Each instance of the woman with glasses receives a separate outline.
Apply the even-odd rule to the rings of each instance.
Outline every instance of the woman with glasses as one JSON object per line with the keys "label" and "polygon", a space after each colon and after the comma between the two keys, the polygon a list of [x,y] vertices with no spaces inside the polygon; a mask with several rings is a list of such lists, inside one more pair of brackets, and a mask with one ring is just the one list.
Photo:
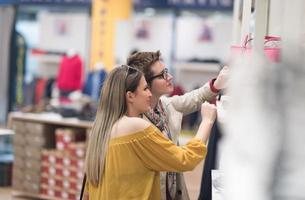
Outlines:
{"label": "woman with glasses", "polygon": [[205,117],[200,126],[196,136],[192,139],[183,147],[178,147],[165,137],[153,124],[141,119],[141,114],[149,111],[152,96],[142,72],[136,69],[124,65],[111,71],[106,80],[101,91],[102,95],[99,101],[99,106],[89,139],[85,163],[85,170],[87,178],[86,187],[86,198],[97,200],[106,200],[135,199],[144,200],[146,199],[157,200],[161,199],[159,171],[184,171],[191,170],[206,156],[206,148],[205,144],[209,136],[211,128],[216,116],[216,111],[215,106],[207,103],[202,105],[202,113]]}
{"label": "woman with glasses", "polygon": [[[182,96],[165,97],[164,95],[168,95],[172,93],[173,89],[173,85],[172,81],[173,77],[164,66],[160,59],[160,51],[155,52],[138,52],[130,56],[127,60],[128,65],[138,69],[144,73],[144,75],[152,94],[151,107],[152,109],[148,112],[146,112],[144,118],[157,126],[162,133],[176,144],[179,145],[178,139],[181,129],[181,124],[183,115],[187,115],[200,109],[201,104],[206,101],[211,101],[217,96],[219,89],[223,88],[226,79],[228,68],[224,67],[216,79],[214,79],[200,88],[192,91]],[[189,197],[182,173],[168,172],[167,173],[163,172],[161,175],[161,194],[163,200],[179,199],[188,200]]]}

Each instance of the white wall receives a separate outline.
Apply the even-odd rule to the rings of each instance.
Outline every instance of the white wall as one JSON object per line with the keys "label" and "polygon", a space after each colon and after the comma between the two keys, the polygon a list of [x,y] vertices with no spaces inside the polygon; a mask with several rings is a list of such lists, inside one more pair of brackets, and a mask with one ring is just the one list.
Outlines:
{"label": "white wall", "polygon": [[[172,30],[173,18],[170,16],[157,16],[149,17],[136,15],[129,21],[118,21],[116,31],[115,53],[117,62],[125,63],[126,59],[131,51],[131,50],[136,49],[142,51],[153,51],[160,50],[165,63],[169,63],[171,51],[172,37]],[[142,38],[136,37],[142,27],[146,33],[147,37],[143,36]]]}
{"label": "white wall", "polygon": [[[38,18],[40,27],[40,31],[38,47],[46,50],[66,52],[69,49],[75,49],[78,53],[83,59],[86,68],[88,68],[89,59],[90,41],[90,19],[88,13],[57,13],[41,12]],[[42,59],[38,70],[43,74],[46,70],[50,70],[51,74],[57,72],[57,69],[51,69],[51,66],[56,64],[56,59],[49,60],[47,59],[42,62]]]}
{"label": "white wall", "polygon": [[[177,20],[177,27],[176,50],[176,58],[179,60],[185,60],[195,58],[203,59],[208,58],[216,58],[222,61],[226,61],[228,59],[229,51],[231,43],[232,35],[232,18],[219,15],[216,17],[205,18],[193,17],[194,16],[179,17]],[[204,31],[207,26],[211,33],[211,40],[199,40],[200,36]]]}
{"label": "white wall", "polygon": [[8,98],[9,76],[9,67],[10,45],[10,41],[15,11],[14,7],[10,6],[4,6],[0,7],[0,48],[0,78],[1,82],[0,87],[0,124],[5,123],[7,115],[8,103]]}
{"label": "white wall", "polygon": [[38,66],[37,65],[37,60],[31,56],[31,48],[36,48],[38,47],[39,37],[39,23],[36,21],[28,21],[19,20],[16,24],[16,30],[25,38],[27,47],[28,48],[26,54],[26,68],[25,81],[28,82],[32,81],[35,75]]}

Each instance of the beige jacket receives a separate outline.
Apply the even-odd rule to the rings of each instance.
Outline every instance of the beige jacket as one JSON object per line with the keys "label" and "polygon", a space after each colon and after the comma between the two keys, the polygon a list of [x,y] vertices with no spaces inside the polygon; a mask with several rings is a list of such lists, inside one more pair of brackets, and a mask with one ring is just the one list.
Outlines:
{"label": "beige jacket", "polygon": [[[191,113],[200,109],[203,102],[213,100],[217,95],[217,93],[212,92],[210,88],[209,83],[207,83],[200,88],[187,93],[181,96],[165,97],[161,97],[161,101],[164,108],[167,114],[170,132],[172,137],[172,141],[176,144],[178,144],[178,140],[181,130],[181,125],[183,116]],[[178,196],[177,196],[176,200],[189,200],[189,197],[185,183],[183,173],[178,173],[177,180],[177,192]],[[164,172],[160,173],[161,193],[162,200],[166,200],[166,173]]]}

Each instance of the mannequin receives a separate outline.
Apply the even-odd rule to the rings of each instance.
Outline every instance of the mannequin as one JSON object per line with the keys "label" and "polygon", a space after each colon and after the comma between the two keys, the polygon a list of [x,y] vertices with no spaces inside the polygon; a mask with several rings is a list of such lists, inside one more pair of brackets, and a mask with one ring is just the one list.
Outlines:
{"label": "mannequin", "polygon": [[83,93],[86,94],[92,98],[93,100],[98,101],[100,94],[101,88],[105,79],[107,75],[107,73],[102,62],[97,62],[94,66],[93,70],[88,74],[85,86],[84,87]]}
{"label": "mannequin", "polygon": [[68,58],[71,58],[75,56],[76,54],[77,56],[77,53],[75,49],[71,48],[67,50],[66,55]]}

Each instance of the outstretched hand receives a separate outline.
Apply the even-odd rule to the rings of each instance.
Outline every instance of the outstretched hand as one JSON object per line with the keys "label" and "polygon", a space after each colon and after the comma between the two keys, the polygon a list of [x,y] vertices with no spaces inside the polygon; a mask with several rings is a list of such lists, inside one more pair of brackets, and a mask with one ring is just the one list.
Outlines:
{"label": "outstretched hand", "polygon": [[204,102],[201,106],[201,114],[203,118],[203,120],[209,123],[213,124],[216,118],[216,106],[213,104],[207,103],[209,102]]}
{"label": "outstretched hand", "polygon": [[229,76],[229,70],[228,66],[224,66],[220,72],[219,73],[213,85],[214,85],[215,88],[219,90],[222,89],[226,88],[227,86],[228,74]]}

